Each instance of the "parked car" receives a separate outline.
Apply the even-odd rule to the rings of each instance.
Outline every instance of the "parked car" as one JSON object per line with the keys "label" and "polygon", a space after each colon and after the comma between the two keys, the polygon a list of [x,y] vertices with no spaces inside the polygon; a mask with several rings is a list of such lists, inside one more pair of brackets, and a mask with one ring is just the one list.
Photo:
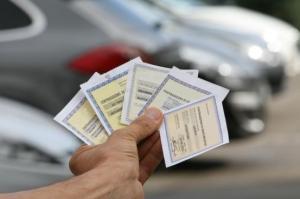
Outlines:
{"label": "parked car", "polygon": [[80,143],[75,137],[53,121],[52,116],[26,104],[6,98],[0,97],[0,177],[0,192],[11,192],[34,188],[56,182],[70,177],[71,173],[68,168],[68,162],[71,154],[79,147]]}
{"label": "parked car", "polygon": [[296,28],[278,19],[269,16],[232,5],[210,5],[208,1],[180,0],[144,0],[154,4],[178,17],[178,19],[202,32],[229,40],[237,42],[241,51],[243,51],[249,58],[262,63],[266,69],[266,74],[270,82],[275,93],[281,90],[284,85],[284,79],[283,74],[295,75],[300,69],[300,55],[299,51],[300,33]]}

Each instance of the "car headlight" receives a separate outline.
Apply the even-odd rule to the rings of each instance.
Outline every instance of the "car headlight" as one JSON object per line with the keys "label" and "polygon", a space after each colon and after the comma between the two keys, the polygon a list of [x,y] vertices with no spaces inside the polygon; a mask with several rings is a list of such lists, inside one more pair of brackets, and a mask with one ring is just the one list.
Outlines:
{"label": "car headlight", "polygon": [[244,47],[248,58],[257,62],[259,62],[266,66],[273,67],[280,65],[280,57],[278,53],[274,52],[272,52],[257,45],[247,45]]}
{"label": "car headlight", "polygon": [[247,54],[251,59],[258,60],[262,59],[264,53],[262,48],[256,45],[253,45],[249,46],[247,50]]}

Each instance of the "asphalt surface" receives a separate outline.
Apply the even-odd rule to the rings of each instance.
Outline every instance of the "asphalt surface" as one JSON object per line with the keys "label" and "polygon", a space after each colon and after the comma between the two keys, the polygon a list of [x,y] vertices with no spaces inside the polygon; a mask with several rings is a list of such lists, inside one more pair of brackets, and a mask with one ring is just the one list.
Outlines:
{"label": "asphalt surface", "polygon": [[292,78],[289,82],[287,90],[280,95],[273,98],[270,102],[269,110],[270,114],[267,128],[264,134],[247,139],[234,142],[196,158],[189,162],[180,165],[172,169],[160,169],[148,182],[145,187],[147,199],[195,199],[228,198],[233,199],[238,198],[249,199],[247,198],[263,199],[300,198],[300,124],[300,76]]}

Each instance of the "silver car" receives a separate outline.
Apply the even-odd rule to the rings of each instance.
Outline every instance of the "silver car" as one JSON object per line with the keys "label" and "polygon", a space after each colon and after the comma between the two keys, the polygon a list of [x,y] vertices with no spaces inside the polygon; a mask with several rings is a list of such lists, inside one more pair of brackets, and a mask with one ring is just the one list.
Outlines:
{"label": "silver car", "polygon": [[34,188],[60,181],[70,177],[71,173],[68,168],[68,163],[70,156],[81,144],[75,137],[53,121],[52,116],[26,104],[2,97],[0,99],[0,177],[0,192],[11,192]]}
{"label": "silver car", "polygon": [[213,36],[222,40],[232,43],[239,52],[239,56],[243,56],[250,61],[257,62],[261,71],[269,82],[271,86],[273,93],[277,93],[284,88],[287,74],[295,74],[300,68],[300,56],[298,44],[300,40],[300,33],[296,28],[276,18],[235,6],[230,5],[212,5],[203,2],[210,2],[208,1],[182,0],[145,0],[175,16],[179,22],[199,33],[199,37],[205,38]]}

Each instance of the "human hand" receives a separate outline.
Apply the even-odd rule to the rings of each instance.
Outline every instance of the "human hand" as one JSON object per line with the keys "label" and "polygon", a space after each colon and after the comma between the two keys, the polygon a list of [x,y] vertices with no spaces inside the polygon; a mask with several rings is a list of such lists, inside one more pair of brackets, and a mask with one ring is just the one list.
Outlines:
{"label": "human hand", "polygon": [[162,153],[158,130],[162,121],[162,114],[158,109],[150,108],[140,117],[127,127],[114,132],[112,136],[104,144],[97,146],[86,146],[82,147],[75,153],[70,162],[71,171],[77,176],[55,184],[31,190],[7,194],[0,194],[0,199],[13,199],[17,198],[24,199],[38,199],[42,198],[46,199],[59,198],[71,199],[76,198],[87,198],[94,199],[98,198],[107,199],[139,199],[144,197],[143,185],[161,161],[162,157]]}
{"label": "human hand", "polygon": [[107,180],[108,179],[112,180],[109,183],[115,184],[113,190],[111,193],[115,198],[142,198],[144,194],[142,186],[162,160],[162,152],[160,139],[158,130],[162,121],[162,114],[158,109],[150,108],[146,112],[127,127],[116,131],[109,138],[106,143],[98,146],[83,146],[74,154],[70,162],[70,170],[76,175],[80,175],[87,172],[94,171],[108,174]]}

